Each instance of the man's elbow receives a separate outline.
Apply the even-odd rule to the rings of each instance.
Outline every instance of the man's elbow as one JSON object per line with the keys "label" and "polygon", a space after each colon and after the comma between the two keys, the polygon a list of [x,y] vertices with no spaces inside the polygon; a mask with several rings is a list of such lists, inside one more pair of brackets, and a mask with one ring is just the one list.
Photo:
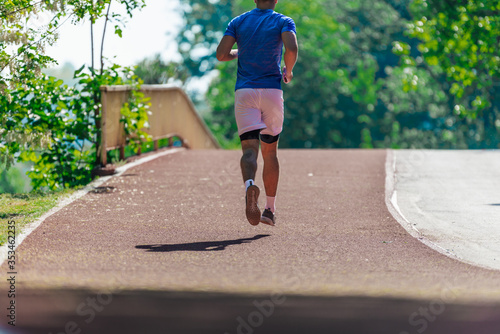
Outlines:
{"label": "man's elbow", "polygon": [[224,52],[223,48],[219,45],[216,50],[216,57],[218,61],[224,61],[226,57],[226,52]]}
{"label": "man's elbow", "polygon": [[223,53],[217,52],[216,53],[216,57],[218,61],[223,61],[225,57]]}

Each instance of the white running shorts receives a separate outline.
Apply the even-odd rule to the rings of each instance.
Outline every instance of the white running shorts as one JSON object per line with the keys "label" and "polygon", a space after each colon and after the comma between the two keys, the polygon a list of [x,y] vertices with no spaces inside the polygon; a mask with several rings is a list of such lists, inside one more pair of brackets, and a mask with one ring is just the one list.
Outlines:
{"label": "white running shorts", "polygon": [[275,136],[281,133],[283,128],[284,112],[283,90],[279,89],[260,89],[243,88],[235,91],[235,116],[238,128],[238,134],[241,135],[247,132],[255,130],[262,129],[261,134]]}

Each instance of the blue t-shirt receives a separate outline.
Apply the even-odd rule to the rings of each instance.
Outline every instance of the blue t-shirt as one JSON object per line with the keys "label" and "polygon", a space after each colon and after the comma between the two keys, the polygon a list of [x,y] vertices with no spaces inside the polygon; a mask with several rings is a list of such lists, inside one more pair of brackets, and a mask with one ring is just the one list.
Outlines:
{"label": "blue t-shirt", "polygon": [[235,38],[238,46],[238,65],[237,80],[235,90],[243,88],[270,88],[281,89],[281,63],[283,44],[281,36],[282,32],[291,31],[296,33],[295,23],[291,18],[276,12],[271,9],[264,10],[256,8],[233,19],[229,24],[226,30],[225,34]]}

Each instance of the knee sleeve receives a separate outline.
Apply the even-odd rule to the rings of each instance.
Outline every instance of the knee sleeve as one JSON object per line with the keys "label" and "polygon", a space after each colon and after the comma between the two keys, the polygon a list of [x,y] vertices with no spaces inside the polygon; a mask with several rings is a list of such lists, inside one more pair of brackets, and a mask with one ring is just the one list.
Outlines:
{"label": "knee sleeve", "polygon": [[244,134],[240,135],[240,139],[241,141],[251,139],[259,139],[259,136],[261,129],[257,129],[259,130],[255,130],[243,133]]}
{"label": "knee sleeve", "polygon": [[268,135],[264,134],[263,136],[261,133],[260,137],[261,141],[268,144],[271,144],[277,141],[278,141],[280,134],[279,134],[275,136]]}

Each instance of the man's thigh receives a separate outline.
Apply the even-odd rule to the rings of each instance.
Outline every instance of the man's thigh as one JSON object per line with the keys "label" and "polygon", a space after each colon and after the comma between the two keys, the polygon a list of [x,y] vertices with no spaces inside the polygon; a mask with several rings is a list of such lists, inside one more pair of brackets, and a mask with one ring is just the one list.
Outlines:
{"label": "man's thigh", "polygon": [[235,117],[238,128],[238,134],[241,135],[248,132],[265,128],[266,124],[263,122],[262,113],[260,106],[260,100],[261,100],[259,91],[255,89],[240,89],[235,92]]}
{"label": "man's thigh", "polygon": [[266,127],[260,134],[275,136],[281,133],[283,128],[284,114],[284,108],[283,91],[279,89],[264,89],[261,93],[261,97],[260,106],[262,113],[262,120]]}

